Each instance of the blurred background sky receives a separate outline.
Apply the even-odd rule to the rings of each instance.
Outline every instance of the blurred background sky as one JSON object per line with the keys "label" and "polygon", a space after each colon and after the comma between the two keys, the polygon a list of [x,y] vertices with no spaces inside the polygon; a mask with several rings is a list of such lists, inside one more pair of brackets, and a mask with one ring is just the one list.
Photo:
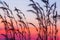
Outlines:
{"label": "blurred background sky", "polygon": [[[28,22],[31,22],[34,23],[36,26],[38,26],[36,20],[34,19],[37,16],[29,12],[26,11],[33,8],[32,7],[28,6],[31,3],[29,0],[0,0],[0,1],[5,1],[9,5],[9,7],[11,10],[14,11],[14,7],[16,7],[21,10],[25,15],[27,19]],[[59,15],[60,14],[60,0],[49,0],[50,4],[53,4],[55,2],[57,3],[57,10]],[[41,0],[34,0],[35,2],[38,2],[41,6],[44,7],[44,3]],[[14,12],[14,16],[16,17]],[[60,26],[59,24],[58,26]],[[1,29],[1,28],[0,28]],[[59,29],[60,30],[60,29]],[[59,32],[60,32],[60,31]]]}
{"label": "blurred background sky", "polygon": [[[28,6],[31,2],[28,0],[2,0],[0,1],[5,1],[9,6],[11,10],[14,10],[14,7],[16,7],[22,11],[25,15],[27,19],[27,21],[33,21],[31,22],[36,23],[33,18],[37,17],[33,14],[29,12],[26,11],[33,8],[29,6]],[[59,15],[60,13],[60,0],[49,0],[50,4],[53,4],[55,1],[57,4],[57,10]],[[44,3],[40,0],[34,0],[34,1],[39,3],[42,7],[44,7]]]}
{"label": "blurred background sky", "polygon": [[[31,9],[31,7],[27,6],[31,3],[30,2],[29,0],[2,0],[0,1],[5,1],[10,7],[13,11],[15,6],[16,7],[23,11],[27,16],[26,12],[27,13],[26,9],[27,10]],[[52,3],[57,2],[57,9],[60,14],[60,0],[49,0],[50,4],[54,4]],[[42,0],[33,0],[37,2],[42,6],[44,6],[43,2],[40,1]]]}
{"label": "blurred background sky", "polygon": [[[7,4],[11,7],[9,8],[14,9],[15,6],[20,9],[24,11],[24,10],[27,11],[25,10],[30,9],[28,6],[29,3],[30,5],[30,1],[28,0],[0,0],[3,1],[7,2]],[[54,4],[52,3],[57,2],[57,8],[60,9],[60,0],[49,0],[50,4]],[[33,0],[40,3],[41,6],[43,3],[42,4],[41,0]]]}

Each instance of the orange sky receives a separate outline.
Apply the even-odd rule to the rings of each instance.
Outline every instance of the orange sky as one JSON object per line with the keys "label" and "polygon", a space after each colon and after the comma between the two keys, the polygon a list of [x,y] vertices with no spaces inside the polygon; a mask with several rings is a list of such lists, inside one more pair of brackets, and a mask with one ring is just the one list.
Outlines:
{"label": "orange sky", "polygon": [[[30,27],[31,36],[36,36],[37,33],[36,29],[31,25],[29,26]],[[5,34],[4,25],[3,23],[2,24],[0,19],[0,35],[1,33]],[[38,26],[38,24],[37,21],[35,21],[31,19],[32,21],[29,21],[36,25],[36,26]],[[60,26],[59,23],[58,24],[57,26],[58,26],[58,34],[57,35],[60,36],[60,27],[59,27]],[[16,27],[16,24],[14,23],[14,25]],[[38,27],[37,27],[38,28]],[[49,31],[50,31],[50,30]]]}
{"label": "orange sky", "polygon": [[[38,33],[34,27],[31,27],[29,28],[32,36],[34,36]],[[0,31],[0,35],[1,33],[5,34],[5,30],[3,29],[1,30]],[[58,33],[57,35],[60,36],[60,30],[59,28]]]}

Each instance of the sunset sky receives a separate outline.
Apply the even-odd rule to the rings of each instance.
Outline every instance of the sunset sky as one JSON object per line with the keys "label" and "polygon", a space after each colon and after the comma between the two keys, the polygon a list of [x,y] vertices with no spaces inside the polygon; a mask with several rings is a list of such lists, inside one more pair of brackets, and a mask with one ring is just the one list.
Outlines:
{"label": "sunset sky", "polygon": [[[0,1],[4,1],[8,4],[10,9],[13,11],[14,11],[14,7],[16,7],[22,11],[25,15],[27,19],[28,22],[32,22],[33,23],[37,26],[37,23],[35,19],[33,19],[37,16],[33,14],[34,13],[28,12],[26,11],[33,8],[31,6],[27,6],[31,3],[29,0],[0,0]],[[59,15],[60,13],[60,4],[59,6],[60,2],[59,0],[49,0],[50,4],[53,4],[55,1],[57,4],[57,9]],[[44,4],[45,3],[41,2],[41,0],[35,0],[33,1],[38,2],[44,9]],[[15,16],[15,15],[14,14],[14,16]],[[59,24],[59,23],[58,22],[58,24]]]}
{"label": "sunset sky", "polygon": [[[26,18],[28,18],[28,21],[30,21],[33,19],[34,20],[33,18],[37,17],[36,16],[35,14],[33,17],[33,13],[29,12],[26,11],[33,8],[31,6],[27,6],[31,3],[29,0],[2,0],[0,1],[4,1],[9,5],[10,9],[12,9],[14,12],[14,7],[17,7],[19,9],[25,14]],[[55,1],[57,4],[58,15],[59,13],[60,15],[60,4],[59,6],[60,2],[59,0],[49,0],[50,4],[53,4]],[[42,7],[44,7],[44,3],[42,2],[40,1],[42,0],[34,0],[34,1],[39,3]],[[31,19],[31,20],[30,20],[30,19]]]}
{"label": "sunset sky", "polygon": [[[29,0],[0,0],[0,1],[5,1],[8,4],[10,9],[13,11],[13,12],[15,7],[21,10],[25,14],[26,17],[28,22],[31,22],[37,26],[38,26],[37,20],[34,19],[36,18],[36,15],[34,15],[33,13],[30,12],[27,12],[27,10],[32,9],[32,7],[31,6],[27,6],[31,3]],[[55,2],[57,3],[57,10],[59,15],[60,14],[60,1],[59,0],[51,0],[49,1],[50,2],[50,4],[53,4]],[[44,8],[44,3],[41,0],[34,0],[35,2],[38,2]],[[35,34],[34,33],[37,31],[34,28],[30,28],[30,31],[32,31],[32,35],[31,36],[34,34],[35,37]],[[58,26],[58,30],[59,30],[58,35],[60,35],[60,21],[58,20],[58,25],[57,25]],[[0,27],[0,30],[1,30],[1,28],[3,28],[4,25],[3,24],[0,24],[0,26],[2,26],[2,27]],[[0,33],[6,32],[4,30],[0,31]],[[17,18],[14,13],[15,18]],[[32,26],[30,25],[30,27]],[[15,13],[15,12],[14,12]],[[33,30],[33,31],[32,30]],[[2,32],[3,31],[3,32]],[[37,33],[36,34],[37,34]]]}
{"label": "sunset sky", "polygon": [[[28,12],[26,11],[33,8],[31,6],[27,6],[31,3],[29,0],[0,0],[0,1],[4,1],[8,4],[10,9],[13,11],[14,11],[14,7],[16,7],[22,11],[25,15],[27,19],[28,22],[32,22],[36,24],[38,24],[35,22],[37,21],[33,19],[37,16],[33,14],[34,13]],[[60,2],[59,0],[49,0],[50,4],[53,4],[55,1],[57,4],[57,9],[59,15],[60,13],[60,4],[59,6]],[[33,1],[38,2],[44,9],[44,4],[45,3],[41,2],[41,0],[35,0]],[[14,14],[14,16],[15,16],[15,15]],[[59,24],[59,23],[58,22],[58,24]]]}

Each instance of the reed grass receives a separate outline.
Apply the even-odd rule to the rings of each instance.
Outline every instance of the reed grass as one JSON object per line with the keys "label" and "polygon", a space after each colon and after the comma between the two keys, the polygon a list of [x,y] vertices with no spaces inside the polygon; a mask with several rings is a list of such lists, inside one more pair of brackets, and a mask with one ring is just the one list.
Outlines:
{"label": "reed grass", "polygon": [[[57,29],[57,21],[59,16],[60,17],[60,15],[58,15],[57,10],[56,10],[57,7],[56,7],[56,2],[52,4],[51,6],[49,6],[50,4],[49,4],[50,3],[49,0],[41,0],[45,4],[44,8],[43,7],[41,7],[41,5],[39,3],[34,1],[34,0],[30,0],[30,2],[33,2],[27,6],[32,6],[33,9],[35,10],[32,10],[30,9],[30,10],[27,10],[28,12],[31,12],[34,13],[37,17],[34,19],[38,21],[38,29],[37,26],[34,25],[33,23],[30,22],[27,22],[25,15],[21,10],[17,8],[15,6],[14,11],[13,11],[9,8],[9,5],[5,1],[0,2],[0,4],[2,4],[4,6],[0,7],[0,9],[2,9],[4,13],[3,14],[4,14],[4,16],[1,15],[0,13],[0,19],[2,19],[1,23],[4,23],[4,27],[5,27],[4,30],[5,30],[6,34],[0,34],[5,37],[5,40],[16,40],[16,37],[18,37],[19,38],[19,40],[33,40],[31,39],[31,31],[30,31],[30,27],[29,26],[32,25],[35,29],[37,31],[37,37],[36,37],[36,40],[48,40],[48,37],[50,37],[51,38],[51,40],[57,40],[57,33],[58,33],[58,29]],[[18,13],[16,14],[19,19],[18,20],[15,19],[15,17],[14,17],[14,13],[13,13],[15,11]],[[17,29],[15,28],[14,22],[15,22]],[[48,27],[50,28],[50,30],[48,34]],[[9,38],[9,33],[10,33],[11,38]],[[10,22],[8,22],[7,18],[9,19]],[[48,36],[51,34],[53,37]],[[52,18],[53,21],[51,21],[51,18]],[[22,13],[23,17],[21,16]],[[51,14],[52,14],[52,17],[51,17]],[[24,21],[23,21],[23,18],[24,18]],[[44,10],[46,8],[46,10]],[[26,32],[26,30],[28,31]],[[54,27],[54,30],[53,30]],[[52,32],[55,31],[55,32]],[[55,34],[55,35],[52,35]],[[10,14],[12,14],[10,15]],[[29,24],[31,24],[29,25]],[[51,27],[51,26],[53,26]],[[42,31],[44,31],[42,32]],[[28,34],[27,33],[28,32]],[[43,33],[41,34],[41,33]],[[52,12],[51,12],[52,11]],[[34,16],[34,15],[33,15]],[[52,30],[52,31],[51,31]],[[18,37],[19,36],[19,37]]]}

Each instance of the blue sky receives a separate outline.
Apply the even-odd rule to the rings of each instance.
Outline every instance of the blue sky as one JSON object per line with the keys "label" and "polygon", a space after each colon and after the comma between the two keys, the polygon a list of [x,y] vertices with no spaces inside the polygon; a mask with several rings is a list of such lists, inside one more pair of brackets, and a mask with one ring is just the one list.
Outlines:
{"label": "blue sky", "polygon": [[[27,11],[25,11],[32,8],[28,6],[30,3],[30,1],[28,0],[2,0],[0,1],[5,1],[13,11],[15,6],[16,7],[23,11],[25,13],[27,13]],[[60,12],[60,1],[58,0],[50,0],[50,4],[54,4],[52,3],[57,2],[57,8],[59,14]],[[44,3],[40,1],[42,0],[33,0],[39,3],[40,5],[45,6],[41,4],[43,4]],[[25,14],[27,15],[29,14]]]}
{"label": "blue sky", "polygon": [[[31,2],[28,0],[0,0],[2,1],[6,1],[9,5],[11,9],[12,7],[12,9],[16,6],[18,8],[23,9],[21,10],[26,9],[28,9],[28,4]],[[59,3],[60,5],[60,1],[58,0],[50,0],[50,2],[51,4],[55,2],[57,2],[58,9],[60,7]],[[42,4],[41,0],[33,0],[40,3],[41,6]]]}
{"label": "blue sky", "polygon": [[[11,9],[15,9],[13,8],[16,7],[24,11],[29,10],[27,9],[31,9],[31,7],[28,7],[28,4],[30,4],[30,1],[28,0],[0,0],[2,1],[6,1],[8,5],[9,5]],[[57,2],[57,9],[60,10],[60,4],[59,6],[60,2],[59,0],[50,0],[50,4],[55,3],[53,2]],[[35,1],[40,3],[40,5],[44,6],[41,4],[44,4],[40,1],[42,0],[33,0]]]}

